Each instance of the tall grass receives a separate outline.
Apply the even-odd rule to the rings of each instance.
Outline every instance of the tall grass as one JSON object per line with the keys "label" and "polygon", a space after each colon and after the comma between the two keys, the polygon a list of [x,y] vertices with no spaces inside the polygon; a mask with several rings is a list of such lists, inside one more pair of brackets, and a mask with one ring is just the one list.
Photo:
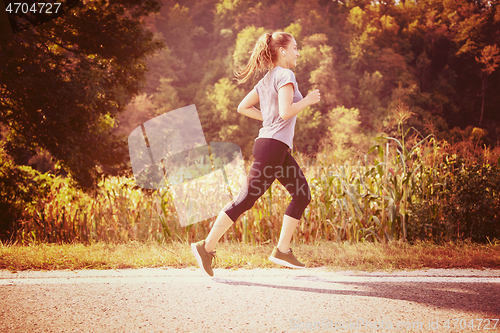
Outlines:
{"label": "tall grass", "polygon": [[[444,141],[439,142],[431,135],[424,138],[413,129],[404,128],[405,115],[399,120],[397,137],[380,136],[365,155],[339,163],[327,148],[314,158],[295,153],[296,158],[303,169],[310,186],[312,199],[294,235],[295,242],[310,243],[323,240],[358,242],[386,242],[392,240],[408,240],[425,239],[442,240],[467,239],[467,234],[460,233],[453,221],[446,220],[447,216],[440,207],[445,203],[456,205],[452,187],[464,173],[481,173],[465,167],[472,162],[491,171],[490,177],[498,175],[498,156],[487,149],[481,149],[472,143],[451,146]],[[49,195],[37,199],[27,208],[18,224],[15,240],[22,243],[35,241],[64,243],[73,242],[90,243],[102,241],[120,243],[132,240],[166,242],[178,240],[187,242],[200,239],[207,235],[216,217],[182,228],[178,222],[171,195],[168,189],[154,191],[139,189],[131,178],[113,177],[102,180],[96,192],[88,193],[73,188],[65,178],[54,178]],[[276,181],[251,210],[243,214],[223,238],[228,241],[237,241],[262,244],[278,240],[282,217],[290,200],[289,193]],[[500,180],[497,187],[493,185],[487,190],[492,193],[494,204],[500,205]],[[499,218],[498,213],[491,218]]]}

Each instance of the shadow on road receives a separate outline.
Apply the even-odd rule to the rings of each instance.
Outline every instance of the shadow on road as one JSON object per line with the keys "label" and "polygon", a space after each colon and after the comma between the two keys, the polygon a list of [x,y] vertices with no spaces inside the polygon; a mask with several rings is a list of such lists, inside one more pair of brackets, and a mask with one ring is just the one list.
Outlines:
{"label": "shadow on road", "polygon": [[373,297],[421,303],[434,308],[449,309],[490,314],[494,318],[499,318],[500,312],[500,283],[470,282],[368,282],[351,282],[330,280],[314,276],[297,276],[292,279],[305,280],[314,283],[329,283],[339,285],[350,286],[355,289],[359,288],[361,290],[347,290],[331,288],[299,287],[275,284],[256,283],[223,278],[212,278],[214,282],[237,286],[249,286],[282,289],[303,292],[338,295]]}

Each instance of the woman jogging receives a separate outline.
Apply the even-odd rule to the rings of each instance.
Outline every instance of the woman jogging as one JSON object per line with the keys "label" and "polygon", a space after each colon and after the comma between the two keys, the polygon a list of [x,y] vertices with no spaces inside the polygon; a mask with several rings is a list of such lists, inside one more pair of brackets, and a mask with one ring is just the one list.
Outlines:
{"label": "woman jogging", "polygon": [[[319,102],[320,94],[318,90],[312,91],[304,99],[299,91],[295,76],[290,69],[296,66],[296,62],[299,55],[296,42],[292,35],[284,32],[276,32],[272,34],[264,34],[258,39],[247,66],[237,76],[239,84],[245,82],[256,72],[268,70],[266,74],[238,106],[238,112],[246,116],[263,121],[263,126],[260,130],[253,147],[253,155],[255,159],[246,180],[237,196],[221,210],[206,240],[191,244],[193,253],[203,271],[213,277],[212,262],[215,253],[214,249],[220,238],[238,218],[241,214],[253,207],[254,203],[261,197],[276,179],[287,189],[292,198],[284,216],[278,244],[269,258],[272,262],[294,268],[305,268],[305,265],[296,259],[290,248],[290,244],[293,233],[304,211],[311,199],[309,187],[302,171],[290,153],[292,145],[297,114],[306,107]],[[261,111],[253,106],[260,102]]]}

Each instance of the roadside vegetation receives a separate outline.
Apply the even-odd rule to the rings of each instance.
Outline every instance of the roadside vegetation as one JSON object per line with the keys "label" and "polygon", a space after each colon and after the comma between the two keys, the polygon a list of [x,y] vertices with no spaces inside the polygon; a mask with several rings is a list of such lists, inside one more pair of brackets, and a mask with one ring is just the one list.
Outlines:
{"label": "roadside vegetation", "polygon": [[[500,269],[500,243],[484,245],[469,243],[456,244],[450,243],[438,245],[427,242],[418,242],[414,244],[395,242],[387,244],[365,243],[331,242],[322,241],[311,244],[293,244],[294,252],[306,263],[307,267],[323,267],[330,270],[341,270],[386,271],[442,268]],[[0,269],[6,269],[15,272],[25,270],[70,270],[93,269],[175,268],[198,267],[192,255],[189,244],[185,242],[160,243],[154,242],[131,242],[120,244],[100,242],[89,245],[79,243],[67,244],[51,244],[41,243],[24,246],[19,244],[11,245],[0,245]],[[231,242],[221,242],[217,249],[217,259],[215,268],[228,269],[279,268],[288,269],[277,265],[267,260],[274,246],[270,243],[256,245]]]}
{"label": "roadside vegetation", "polygon": [[[294,35],[301,53],[294,71],[303,94],[318,87],[323,100],[298,114],[293,153],[310,184],[312,199],[293,238],[294,248],[310,265],[346,269],[389,269],[431,267],[499,267],[500,213],[500,116],[498,112],[500,72],[500,5],[491,1],[446,0],[396,1],[297,1],[293,7],[286,1],[178,1],[168,0],[116,1],[103,8],[98,0],[90,0],[59,18],[35,28],[0,35],[0,77],[9,77],[0,87],[0,268],[14,270],[143,267],[186,267],[194,264],[188,244],[206,237],[216,217],[181,228],[169,186],[151,191],[136,186],[127,150],[127,136],[147,120],[186,105],[195,104],[206,141],[237,143],[249,170],[253,142],[262,123],[236,113],[238,103],[260,77],[239,86],[235,84],[233,71],[245,64],[258,36],[281,29]],[[266,258],[278,240],[282,217],[291,198],[277,181],[223,237],[220,248],[222,267],[269,267]],[[215,194],[215,189],[208,186],[195,189],[205,198]]]}
{"label": "roadside vegetation", "polygon": [[[387,243],[393,241],[413,242],[418,241],[429,241],[437,244],[445,242],[473,242],[489,244],[500,237],[500,187],[499,152],[480,147],[471,139],[452,145],[443,140],[438,142],[432,135],[422,138],[415,130],[405,128],[404,121],[409,115],[399,108],[396,137],[380,136],[365,154],[353,151],[348,159],[340,160],[326,142],[322,151],[313,158],[297,153],[297,160],[303,168],[311,189],[312,199],[294,235],[295,243],[311,244],[320,241]],[[175,207],[168,187],[157,190],[144,190],[136,186],[133,178],[119,177],[103,178],[96,191],[84,191],[72,186],[68,178],[39,175],[39,181],[23,184],[24,196],[15,197],[20,217],[10,240],[19,244],[44,243],[124,243],[132,241],[165,243],[198,241],[207,235],[216,217],[181,228]],[[223,240],[253,244],[261,244],[278,241],[282,217],[290,200],[288,192],[276,181],[268,192],[259,199],[253,208],[241,216],[225,236]],[[196,188],[206,196],[215,195],[215,188]]]}
{"label": "roadside vegetation", "polygon": [[[436,141],[432,136],[422,138],[404,129],[404,112],[398,122],[399,138],[380,136],[366,154],[341,161],[325,147],[315,159],[297,154],[298,162],[303,166],[312,191],[312,200],[293,238],[294,250],[312,267],[322,266],[333,269],[380,270],[428,268],[500,268],[500,174],[498,168],[498,154],[475,144],[473,139],[454,145]],[[27,191],[39,191],[40,195],[18,203],[24,210],[12,238],[0,247],[0,268],[15,271],[27,269],[96,269],[154,267],[189,267],[195,265],[188,243],[204,238],[208,233],[215,217],[186,227],[180,227],[168,188],[147,191],[136,187],[132,178],[104,178],[95,192],[87,192],[74,188],[66,178],[44,177],[40,184],[31,184]],[[279,236],[282,215],[288,203],[288,193],[276,182],[271,189],[224,236],[218,250],[218,268],[274,267],[267,258]]]}

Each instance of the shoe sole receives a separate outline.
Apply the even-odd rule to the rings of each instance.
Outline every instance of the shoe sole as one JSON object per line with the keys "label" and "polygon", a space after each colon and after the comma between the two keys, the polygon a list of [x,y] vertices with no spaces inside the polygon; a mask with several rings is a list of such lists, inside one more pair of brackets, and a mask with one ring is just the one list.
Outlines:
{"label": "shoe sole", "polygon": [[271,261],[274,263],[278,264],[291,268],[301,269],[305,269],[307,267],[303,266],[297,266],[290,263],[284,260],[279,259],[272,256],[270,256],[269,259]]}
{"label": "shoe sole", "polygon": [[202,270],[207,276],[212,277],[205,269],[203,265],[203,263],[198,251],[195,243],[192,243],[191,245],[191,249],[193,253],[194,257],[195,257],[199,265]]}

